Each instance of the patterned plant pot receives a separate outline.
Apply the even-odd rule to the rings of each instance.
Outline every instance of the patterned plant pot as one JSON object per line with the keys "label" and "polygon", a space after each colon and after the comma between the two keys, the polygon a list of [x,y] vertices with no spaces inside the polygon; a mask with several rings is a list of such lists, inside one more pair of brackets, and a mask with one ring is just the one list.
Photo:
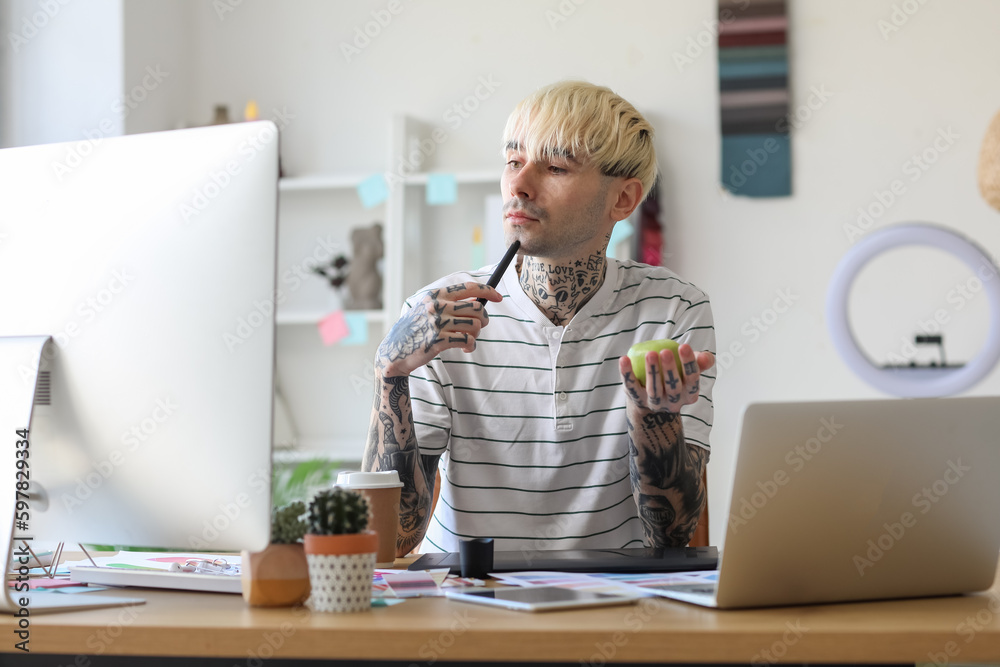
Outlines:
{"label": "patterned plant pot", "polygon": [[323,612],[357,612],[371,610],[372,581],[378,544],[377,533],[371,530],[356,534],[330,535],[305,534],[304,543],[312,591],[309,603],[313,610]]}
{"label": "patterned plant pot", "polygon": [[310,584],[308,566],[302,543],[293,544],[270,544],[265,550],[258,552],[243,551],[241,555],[241,576],[243,598],[249,605],[267,607],[292,606],[302,604],[308,599],[310,592]]}

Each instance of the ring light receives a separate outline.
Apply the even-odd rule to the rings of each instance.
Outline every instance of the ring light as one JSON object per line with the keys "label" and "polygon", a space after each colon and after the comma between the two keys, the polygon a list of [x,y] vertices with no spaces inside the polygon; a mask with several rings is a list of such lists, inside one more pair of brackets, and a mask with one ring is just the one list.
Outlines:
{"label": "ring light", "polygon": [[[872,386],[890,394],[903,397],[934,397],[959,393],[973,386],[987,375],[1000,359],[1000,280],[995,280],[1000,271],[988,255],[969,239],[943,227],[922,223],[911,223],[875,231],[849,249],[834,271],[827,294],[826,311],[828,329],[834,345],[844,362],[860,377]],[[962,261],[975,273],[985,268],[991,273],[985,278],[979,273],[990,305],[990,323],[986,342],[974,358],[960,368],[935,368],[932,373],[911,373],[877,367],[861,352],[849,325],[848,304],[850,289],[860,270],[875,257],[890,249],[908,245],[926,245],[949,252]]]}

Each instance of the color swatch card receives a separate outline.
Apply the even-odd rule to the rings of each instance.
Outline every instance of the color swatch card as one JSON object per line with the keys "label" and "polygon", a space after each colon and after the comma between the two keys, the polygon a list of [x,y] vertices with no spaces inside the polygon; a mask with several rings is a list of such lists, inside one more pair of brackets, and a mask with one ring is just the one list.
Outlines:
{"label": "color swatch card", "polygon": [[791,194],[791,150],[789,138],[791,123],[788,83],[788,22],[784,0],[718,0],[718,64],[719,78],[721,131],[721,180],[724,188],[733,194],[751,197],[787,196]]}

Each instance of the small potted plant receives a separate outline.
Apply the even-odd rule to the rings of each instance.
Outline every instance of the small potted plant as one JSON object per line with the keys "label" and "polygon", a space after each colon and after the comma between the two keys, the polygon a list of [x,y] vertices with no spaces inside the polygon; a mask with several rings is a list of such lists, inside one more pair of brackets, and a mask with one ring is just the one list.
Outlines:
{"label": "small potted plant", "polygon": [[367,529],[369,522],[369,508],[367,500],[359,493],[339,487],[318,492],[309,505],[307,521],[308,531],[304,537],[305,550],[312,590],[310,605],[315,611],[346,612],[366,611],[371,608],[372,579],[378,545],[376,532]]}
{"label": "small potted plant", "polygon": [[249,605],[267,607],[302,605],[310,595],[310,583],[308,565],[303,548],[302,539],[307,527],[302,518],[306,510],[305,503],[297,501],[272,511],[271,543],[265,550],[258,552],[243,551],[241,555],[241,580],[243,597]]}

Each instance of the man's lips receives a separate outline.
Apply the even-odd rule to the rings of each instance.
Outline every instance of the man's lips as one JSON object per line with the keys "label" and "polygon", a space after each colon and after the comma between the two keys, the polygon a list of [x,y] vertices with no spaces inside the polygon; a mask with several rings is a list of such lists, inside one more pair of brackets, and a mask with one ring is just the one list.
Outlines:
{"label": "man's lips", "polygon": [[537,221],[537,219],[531,217],[521,212],[517,211],[513,211],[506,214],[506,218],[514,224],[523,224],[530,221]]}

